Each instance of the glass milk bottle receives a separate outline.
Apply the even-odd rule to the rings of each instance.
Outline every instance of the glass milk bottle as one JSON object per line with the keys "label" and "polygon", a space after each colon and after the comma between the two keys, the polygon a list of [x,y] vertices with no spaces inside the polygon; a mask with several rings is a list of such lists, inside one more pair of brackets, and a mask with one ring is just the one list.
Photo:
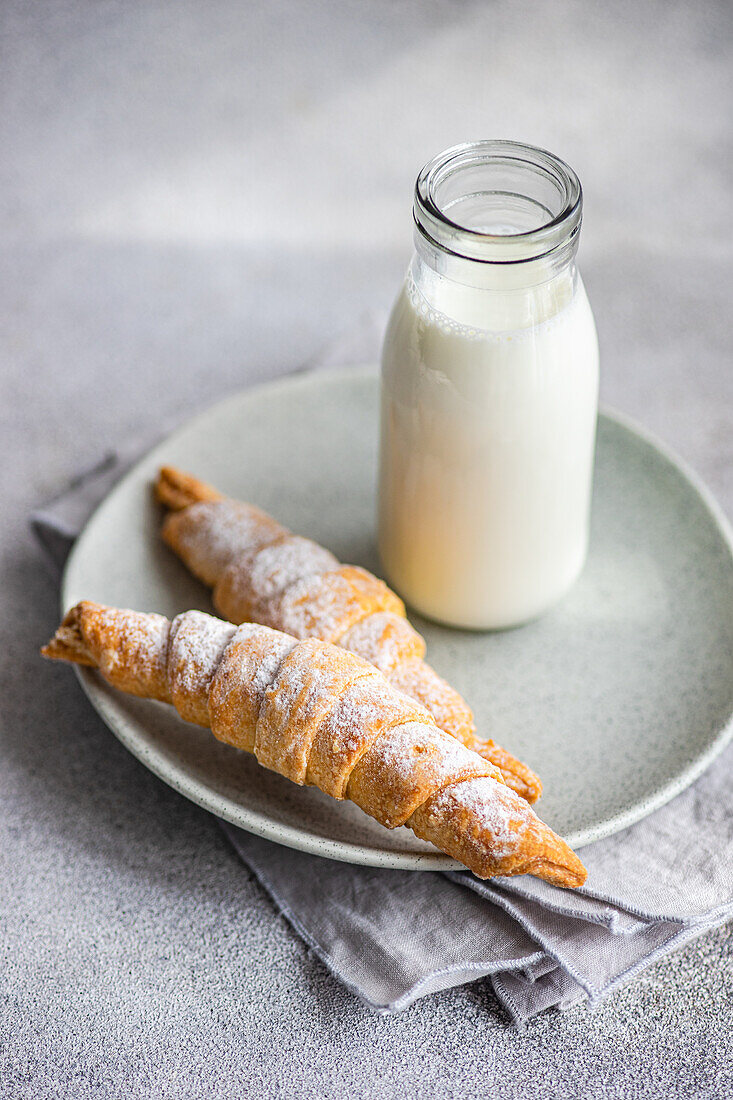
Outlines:
{"label": "glass milk bottle", "polygon": [[485,141],[453,147],[427,164],[417,178],[414,201],[416,251],[390,319],[383,349],[379,502],[379,546],[388,580],[412,607],[425,616],[458,627],[481,629],[511,627],[541,615],[567,592],[582,570],[587,551],[598,388],[598,344],[593,317],[575,262],[582,217],[582,191],[576,174],[556,156],[528,145],[502,141]]}

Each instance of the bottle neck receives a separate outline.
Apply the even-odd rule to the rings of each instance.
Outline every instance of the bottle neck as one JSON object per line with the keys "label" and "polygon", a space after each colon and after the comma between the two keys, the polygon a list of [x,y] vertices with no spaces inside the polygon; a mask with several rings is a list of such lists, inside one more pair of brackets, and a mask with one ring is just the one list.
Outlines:
{"label": "bottle neck", "polygon": [[469,328],[498,332],[526,329],[545,322],[570,305],[578,291],[579,279],[573,255],[558,263],[556,257],[516,264],[482,264],[427,247],[416,229],[416,250],[408,275],[408,292],[415,296],[415,304],[428,309],[451,323]]}
{"label": "bottle neck", "polygon": [[430,308],[445,315],[450,321],[471,327],[499,330],[523,328],[545,321],[571,302],[577,282],[575,262],[582,218],[582,192],[578,178],[569,166],[551,153],[529,145],[503,141],[483,141],[456,146],[439,155],[421,170],[415,186],[414,205],[416,256],[411,272],[412,282]]}

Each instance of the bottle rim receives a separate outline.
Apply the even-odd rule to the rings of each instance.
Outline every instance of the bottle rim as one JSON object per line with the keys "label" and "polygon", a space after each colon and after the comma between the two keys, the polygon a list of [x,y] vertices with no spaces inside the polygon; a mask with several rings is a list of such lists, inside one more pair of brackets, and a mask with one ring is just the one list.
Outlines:
{"label": "bottle rim", "polygon": [[[461,258],[491,264],[520,263],[575,249],[582,219],[583,193],[578,176],[571,167],[551,152],[526,143],[494,139],[459,144],[440,153],[424,165],[417,178],[414,191],[413,217],[418,231],[428,242],[442,251]],[[448,214],[449,205],[441,201],[441,191],[449,181],[455,183],[459,173],[478,168],[511,170],[518,177],[550,184],[550,191],[557,198],[553,210],[538,202],[533,203],[548,214],[547,220],[530,229],[508,232],[492,232],[462,224]],[[515,198],[524,198],[517,192],[489,192],[485,194],[506,194]]]}

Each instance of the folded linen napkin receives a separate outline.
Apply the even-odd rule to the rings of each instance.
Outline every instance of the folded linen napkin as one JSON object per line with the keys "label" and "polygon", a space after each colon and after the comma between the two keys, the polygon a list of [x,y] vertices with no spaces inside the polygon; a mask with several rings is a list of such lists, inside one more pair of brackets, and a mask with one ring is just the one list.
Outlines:
{"label": "folded linen napkin", "polygon": [[[587,886],[570,893],[529,877],[482,882],[467,872],[401,872],[356,867],[289,850],[219,822],[237,852],[258,877],[290,923],[339,980],[371,1007],[382,1012],[400,1011],[421,996],[487,976],[507,1014],[518,1026],[549,1007],[565,1008],[587,998],[595,1002],[661,956],[733,916],[733,749],[731,745],[694,786],[648,818],[619,834],[584,848],[581,855],[589,871]],[[133,449],[108,455],[98,466],[76,479],[67,492],[31,516],[32,526],[51,563],[59,569],[89,513],[133,459]],[[376,347],[382,324],[368,316],[349,337],[307,366],[365,360]]]}

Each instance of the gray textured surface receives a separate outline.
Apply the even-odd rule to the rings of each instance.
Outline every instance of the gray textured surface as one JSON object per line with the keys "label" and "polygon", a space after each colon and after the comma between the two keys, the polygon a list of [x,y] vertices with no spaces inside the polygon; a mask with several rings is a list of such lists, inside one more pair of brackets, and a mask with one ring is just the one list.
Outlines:
{"label": "gray textured surface", "polygon": [[114,441],[147,431],[247,382],[289,370],[364,309],[388,305],[409,252],[409,194],[415,170],[430,153],[466,136],[503,135],[538,142],[566,156],[583,178],[588,202],[581,258],[602,341],[604,398],[648,424],[694,465],[733,514],[730,123],[733,28],[728,4],[563,3],[383,3],[158,4],[4,3],[0,75],[2,168],[1,345],[3,502],[0,643],[2,770],[0,774],[1,1094],[10,1097],[305,1095],[491,1095],[719,1097],[730,1093],[731,938],[725,929],[702,938],[593,1011],[543,1017],[523,1037],[507,1029],[483,983],[429,999],[396,1018],[375,1018],[339,989],[287,928],[204,814],[172,793],[127,755],[95,717],[67,671],[38,665],[34,651],[56,622],[56,591],[25,528],[26,513]]}

